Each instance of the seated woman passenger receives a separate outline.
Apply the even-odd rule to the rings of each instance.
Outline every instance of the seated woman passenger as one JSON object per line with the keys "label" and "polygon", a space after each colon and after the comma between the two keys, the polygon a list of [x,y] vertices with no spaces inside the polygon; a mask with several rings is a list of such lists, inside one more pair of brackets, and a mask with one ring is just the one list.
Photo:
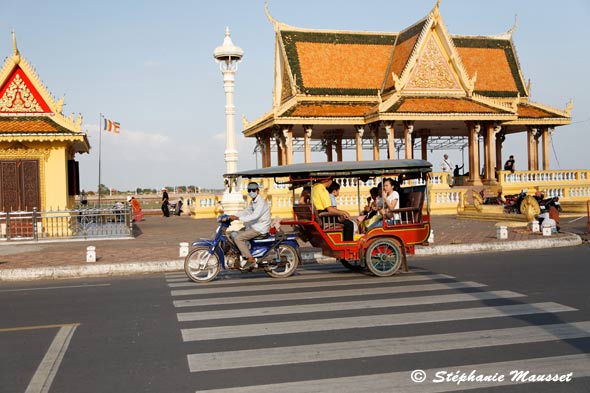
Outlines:
{"label": "seated woman passenger", "polygon": [[302,204],[310,204],[311,188],[310,186],[305,186],[305,188],[304,186],[300,195],[299,202],[297,203]]}
{"label": "seated woman passenger", "polygon": [[387,219],[387,224],[392,224],[399,223],[400,220],[399,213],[395,213],[392,211],[399,209],[399,193],[395,190],[399,188],[399,183],[390,178],[386,178],[383,183],[383,187],[384,193],[383,197],[384,207],[381,212],[381,218],[367,228],[367,231],[373,228],[383,225],[383,216]]}

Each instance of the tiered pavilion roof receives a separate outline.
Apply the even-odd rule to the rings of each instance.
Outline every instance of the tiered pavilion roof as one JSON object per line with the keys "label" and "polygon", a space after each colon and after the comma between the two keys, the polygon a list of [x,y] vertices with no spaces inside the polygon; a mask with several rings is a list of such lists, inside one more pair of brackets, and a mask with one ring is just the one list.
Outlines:
{"label": "tiered pavilion roof", "polygon": [[[296,28],[277,21],[266,11],[275,31],[275,81],[272,110],[250,123],[244,118],[244,135],[258,138],[257,151],[262,152],[263,166],[271,165],[270,151],[278,151],[278,165],[291,163],[293,151],[305,151],[305,161],[310,161],[310,150],[325,151],[331,161],[333,148],[341,161],[342,148],[357,149],[357,159],[362,159],[362,149],[373,149],[373,159],[379,159],[379,148],[385,148],[393,159],[394,150],[405,151],[406,158],[413,158],[413,148],[421,148],[424,159],[428,148],[448,148],[454,144],[470,146],[470,167],[478,166],[475,148],[481,136],[486,144],[484,163],[493,168],[497,154],[501,152],[501,141],[510,133],[529,132],[532,143],[549,130],[571,122],[571,101],[564,110],[529,101],[530,84],[525,83],[512,38],[515,27],[506,33],[494,36],[456,36],[448,32],[440,14],[438,2],[425,18],[398,33],[333,31]],[[529,156],[529,166],[538,166],[538,154],[535,161]]]}

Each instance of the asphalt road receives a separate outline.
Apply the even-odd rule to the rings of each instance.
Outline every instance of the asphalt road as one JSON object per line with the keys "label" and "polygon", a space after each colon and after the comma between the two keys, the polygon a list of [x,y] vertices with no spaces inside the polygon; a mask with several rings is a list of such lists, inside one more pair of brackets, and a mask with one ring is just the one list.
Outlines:
{"label": "asphalt road", "polygon": [[[410,260],[411,273],[383,279],[346,271],[338,265],[312,265],[301,268],[297,276],[282,281],[259,274],[233,274],[209,284],[193,284],[180,273],[132,277],[3,284],[0,288],[0,392],[190,392],[223,389],[233,392],[417,392],[460,391],[468,387],[480,392],[587,392],[590,381],[590,331],[589,246],[497,254],[478,254],[438,257],[415,257]],[[506,384],[512,370],[523,370],[533,374],[572,375],[569,383]],[[434,378],[466,377],[471,371],[483,378],[504,377],[504,381],[478,382],[434,382]],[[420,384],[411,381],[412,370],[426,370],[426,380]]]}

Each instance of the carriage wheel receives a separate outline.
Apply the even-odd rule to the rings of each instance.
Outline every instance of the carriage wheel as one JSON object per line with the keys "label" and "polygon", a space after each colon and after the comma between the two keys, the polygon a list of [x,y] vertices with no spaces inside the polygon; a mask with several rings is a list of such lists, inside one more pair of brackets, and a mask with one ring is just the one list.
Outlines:
{"label": "carriage wheel", "polygon": [[379,239],[371,243],[365,254],[366,265],[373,274],[383,277],[395,274],[402,264],[403,258],[403,252],[401,246],[398,241],[390,239]]}

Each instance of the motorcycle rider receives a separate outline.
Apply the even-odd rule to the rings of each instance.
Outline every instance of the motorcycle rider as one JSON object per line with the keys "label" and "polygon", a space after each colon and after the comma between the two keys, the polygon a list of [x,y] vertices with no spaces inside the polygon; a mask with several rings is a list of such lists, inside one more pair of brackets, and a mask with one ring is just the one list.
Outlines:
{"label": "motorcycle rider", "polygon": [[251,254],[248,245],[248,241],[261,235],[265,235],[269,232],[271,221],[270,207],[264,198],[259,195],[259,185],[255,182],[250,182],[247,187],[248,194],[252,200],[247,208],[238,212],[234,215],[228,216],[233,220],[241,220],[247,225],[239,231],[231,233],[231,238],[239,249],[241,254],[246,260],[240,268],[247,269],[256,263],[256,259]]}

